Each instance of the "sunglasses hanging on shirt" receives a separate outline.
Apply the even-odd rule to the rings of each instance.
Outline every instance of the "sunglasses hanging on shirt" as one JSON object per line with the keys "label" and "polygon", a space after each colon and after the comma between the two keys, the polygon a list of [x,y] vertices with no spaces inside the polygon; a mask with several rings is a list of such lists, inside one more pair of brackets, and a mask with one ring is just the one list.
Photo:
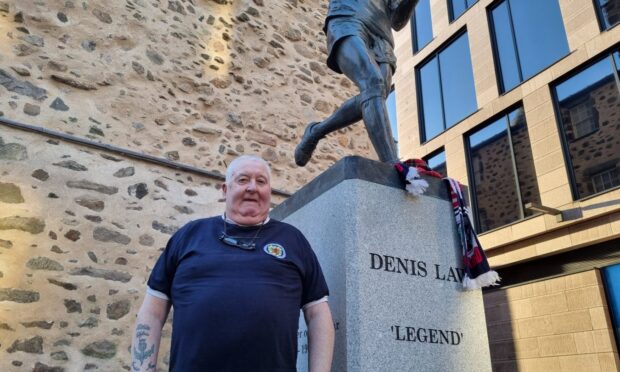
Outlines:
{"label": "sunglasses hanging on shirt", "polygon": [[247,237],[233,236],[229,236],[227,233],[227,228],[226,217],[224,214],[224,230],[218,238],[221,242],[229,246],[239,248],[243,250],[250,251],[255,250],[256,246],[255,242],[264,224],[264,220],[258,228],[256,233],[250,242],[244,242],[239,239],[248,239]]}

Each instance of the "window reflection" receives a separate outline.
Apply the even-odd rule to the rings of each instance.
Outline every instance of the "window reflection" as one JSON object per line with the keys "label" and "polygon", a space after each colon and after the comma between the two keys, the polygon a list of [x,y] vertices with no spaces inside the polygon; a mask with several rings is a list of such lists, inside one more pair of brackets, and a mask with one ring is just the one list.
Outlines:
{"label": "window reflection", "polygon": [[441,94],[439,80],[438,58],[434,58],[420,69],[420,85],[422,105],[421,109],[423,117],[425,139],[429,139],[434,137],[444,130],[444,123]]}
{"label": "window reflection", "polygon": [[620,0],[596,0],[598,10],[599,18],[601,22],[602,29],[605,30],[610,28],[619,22],[620,22]]}
{"label": "window reflection", "polygon": [[449,45],[442,49],[418,70],[419,82],[418,86],[421,103],[420,109],[423,132],[423,142],[432,138],[463,119],[477,109],[477,105],[467,33],[464,33]]}
{"label": "window reflection", "polygon": [[559,7],[557,0],[506,0],[501,2],[492,9],[490,18],[494,33],[495,50],[502,84],[501,90],[505,92],[513,88],[521,82],[535,75],[565,55],[569,52],[565,31]]}
{"label": "window reflection", "polygon": [[453,21],[460,17],[463,13],[475,3],[478,1],[476,0],[449,0],[450,21]]}
{"label": "window reflection", "polygon": [[412,36],[414,53],[418,51],[428,44],[433,38],[431,14],[430,9],[430,0],[420,0],[415,6],[411,24],[414,38]]}
{"label": "window reflection", "polygon": [[594,192],[601,192],[614,186],[619,184],[618,175],[618,171],[616,167],[611,167],[600,172],[594,174],[591,178]]}
{"label": "window reflection", "polygon": [[470,180],[474,197],[477,225],[480,232],[496,228],[520,219],[528,215],[523,206],[527,203],[540,201],[524,113],[522,108],[518,108],[499,118],[473,133],[468,137],[470,170]]}
{"label": "window reflection", "polygon": [[[513,153],[519,186],[519,190],[521,198],[521,207],[528,203],[540,204],[540,198],[533,158],[530,145],[529,133],[528,133],[523,109],[520,108],[508,114],[508,121],[510,129]],[[534,211],[523,209],[523,215],[528,216],[533,215]]]}
{"label": "window reflection", "polygon": [[445,152],[446,151],[442,150],[438,152],[429,156],[425,160],[430,168],[444,176],[448,175],[447,174],[446,159]]}
{"label": "window reflection", "polygon": [[477,109],[477,107],[469,48],[467,34],[464,34],[456,40],[447,48],[439,54],[439,59],[442,91],[443,97],[445,122],[447,128],[452,126]]}
{"label": "window reflection", "polygon": [[619,88],[616,78],[617,71],[614,65],[617,51],[613,58],[609,55],[555,87],[555,92],[563,136],[572,166],[571,174],[575,196],[579,199],[620,185],[618,167],[620,167],[620,97]]}
{"label": "window reflection", "polygon": [[616,342],[620,344],[620,263],[615,265],[609,266],[602,269],[602,275],[604,279],[606,294],[606,296],[613,325],[614,332],[616,336]]}
{"label": "window reflection", "polygon": [[393,139],[398,146],[398,130],[397,126],[396,105],[396,99],[395,90],[393,87],[386,100],[386,106],[390,123]]}
{"label": "window reflection", "polygon": [[508,9],[508,2],[506,1],[496,7],[493,12],[494,32],[499,70],[498,76],[501,76],[502,81],[503,91],[508,91],[517,85],[523,80],[519,69],[516,51],[516,46],[514,42],[511,22]]}

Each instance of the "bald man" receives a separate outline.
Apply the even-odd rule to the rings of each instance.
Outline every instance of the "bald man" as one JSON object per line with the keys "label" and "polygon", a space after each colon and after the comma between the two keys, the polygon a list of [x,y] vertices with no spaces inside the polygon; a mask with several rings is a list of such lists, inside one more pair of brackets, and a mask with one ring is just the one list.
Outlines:
{"label": "bald man", "polygon": [[317,259],[305,237],[293,226],[271,219],[269,215],[271,197],[270,168],[262,158],[243,156],[234,160],[227,169],[226,180],[222,187],[226,203],[224,215],[189,222],[173,235],[151,273],[144,302],[138,313],[132,348],[132,367],[134,371],[155,371],[162,327],[170,309],[174,307],[170,371],[199,372],[296,371],[298,321],[301,308],[308,326],[308,354],[309,370],[315,372],[330,371],[334,340],[334,328],[327,300],[328,289]]}

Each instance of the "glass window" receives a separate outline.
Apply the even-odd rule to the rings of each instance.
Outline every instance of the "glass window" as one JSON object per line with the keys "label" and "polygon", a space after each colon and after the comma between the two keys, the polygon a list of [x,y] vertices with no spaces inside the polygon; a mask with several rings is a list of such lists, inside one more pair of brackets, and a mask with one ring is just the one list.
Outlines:
{"label": "glass window", "polygon": [[447,173],[445,152],[442,148],[440,151],[430,155],[424,159],[427,163],[427,164],[432,170],[436,171],[446,177]]}
{"label": "glass window", "polygon": [[569,109],[570,118],[574,139],[578,139],[596,131],[598,129],[598,125],[596,111],[588,101],[584,101],[575,105],[575,106]]}
{"label": "glass window", "polygon": [[446,128],[449,128],[476,110],[477,106],[469,47],[467,34],[464,34],[453,42],[449,47],[442,51],[439,55],[439,60],[445,119]]}
{"label": "glass window", "polygon": [[602,275],[604,279],[607,300],[612,321],[617,344],[620,345],[620,263],[615,265],[609,266],[602,269]]}
{"label": "glass window", "polygon": [[593,175],[591,179],[593,184],[594,192],[601,192],[614,186],[620,184],[618,177],[618,173],[617,168],[614,167],[607,169]]}
{"label": "glass window", "polygon": [[504,0],[490,10],[490,19],[493,29],[495,53],[501,81],[501,91],[506,92],[538,73],[564,56],[569,52],[565,31],[559,7],[557,0]]}
{"label": "glass window", "polygon": [[523,207],[528,203],[540,203],[539,191],[537,185],[529,138],[523,109],[520,107],[505,114],[472,133],[467,138],[468,146],[469,172],[478,231],[482,232],[499,227],[523,218],[532,213]]}
{"label": "glass window", "polygon": [[427,141],[460,121],[472,113],[477,109],[477,105],[467,33],[464,33],[455,40],[436,54],[427,62],[417,70],[419,82],[418,86],[420,99],[420,114],[423,130],[422,137],[423,141]]}
{"label": "glass window", "polygon": [[433,39],[432,24],[430,8],[430,0],[420,0],[415,6],[411,22],[413,46],[414,54],[425,46]]}
{"label": "glass window", "polygon": [[398,130],[397,126],[396,105],[396,101],[395,91],[393,87],[386,100],[386,106],[390,123],[393,138],[396,143],[398,143]]}
{"label": "glass window", "polygon": [[620,88],[616,79],[617,71],[615,61],[618,51],[605,57],[554,87],[557,108],[563,140],[569,161],[574,197],[578,199],[619,186],[618,167],[620,167]]}
{"label": "glass window", "polygon": [[598,13],[602,29],[605,30],[609,29],[620,21],[620,0],[596,0],[595,2],[597,6]]}
{"label": "glass window", "polygon": [[513,32],[508,9],[508,2],[504,1],[495,8],[492,13],[493,20],[496,58],[499,69],[498,75],[502,79],[500,87],[502,91],[508,91],[517,85],[523,80],[518,63],[517,52],[513,37]]}
{"label": "glass window", "polygon": [[450,20],[453,21],[460,17],[463,13],[475,3],[478,1],[476,0],[449,0],[448,2],[449,8]]}
{"label": "glass window", "polygon": [[422,121],[424,124],[424,132],[423,139],[426,140],[434,137],[444,130],[443,105],[441,94],[439,71],[437,58],[434,58],[424,65],[419,71],[419,89],[421,92],[421,103]]}

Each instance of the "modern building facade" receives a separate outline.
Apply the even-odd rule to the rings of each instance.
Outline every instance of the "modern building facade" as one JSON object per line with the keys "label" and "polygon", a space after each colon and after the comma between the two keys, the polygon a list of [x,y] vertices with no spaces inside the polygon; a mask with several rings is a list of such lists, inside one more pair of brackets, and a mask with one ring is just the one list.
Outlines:
{"label": "modern building facade", "polygon": [[467,185],[478,235],[491,263],[504,279],[501,288],[485,291],[485,306],[493,367],[497,371],[620,371],[618,352],[620,328],[620,25],[620,0],[419,0],[410,27],[396,34],[396,51],[399,63],[394,79],[400,158],[424,158],[435,169]]}

